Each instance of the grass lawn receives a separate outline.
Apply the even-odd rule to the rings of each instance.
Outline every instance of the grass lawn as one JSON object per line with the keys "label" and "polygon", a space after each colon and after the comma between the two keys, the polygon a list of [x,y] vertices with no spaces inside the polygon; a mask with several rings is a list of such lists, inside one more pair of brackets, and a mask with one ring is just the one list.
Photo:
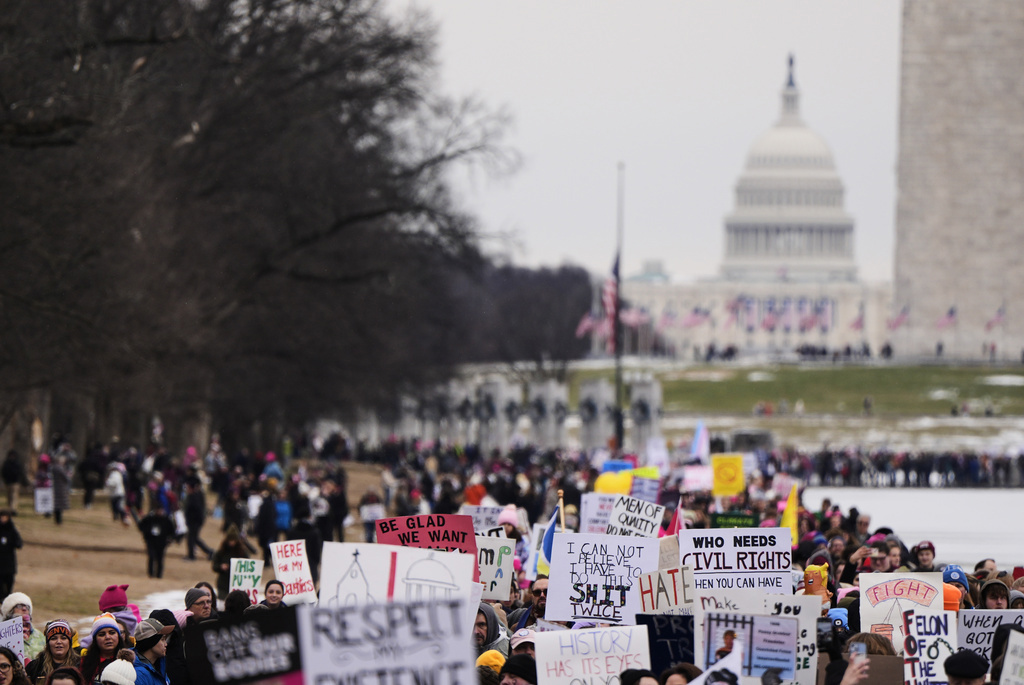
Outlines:
{"label": "grass lawn", "polygon": [[[797,400],[803,400],[805,413],[854,416],[863,414],[863,400],[867,395],[872,398],[875,415],[891,417],[949,415],[952,405],[968,403],[973,414],[982,413],[989,405],[997,415],[1024,416],[1024,368],[1017,366],[998,367],[906,366],[833,366],[829,364],[802,365],[794,364],[751,367],[726,365],[700,366],[671,370],[645,369],[662,383],[664,410],[666,414],[749,414],[757,401],[771,402],[777,406],[783,399],[792,411]],[[614,383],[612,369],[574,371],[571,382],[570,403],[575,408],[580,383],[588,378],[603,377]],[[634,365],[628,373],[639,371]]]}

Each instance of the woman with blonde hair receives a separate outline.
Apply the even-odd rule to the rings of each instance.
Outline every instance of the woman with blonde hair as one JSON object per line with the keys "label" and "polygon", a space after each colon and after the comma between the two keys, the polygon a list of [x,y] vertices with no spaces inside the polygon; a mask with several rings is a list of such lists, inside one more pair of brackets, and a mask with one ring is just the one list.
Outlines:
{"label": "woman with blonde hair", "polygon": [[46,641],[43,651],[33,660],[26,665],[26,672],[31,682],[39,684],[46,683],[51,673],[60,667],[71,667],[78,668],[80,663],[80,656],[73,651],[74,632],[69,623],[66,619],[56,619],[47,623],[44,630]]}

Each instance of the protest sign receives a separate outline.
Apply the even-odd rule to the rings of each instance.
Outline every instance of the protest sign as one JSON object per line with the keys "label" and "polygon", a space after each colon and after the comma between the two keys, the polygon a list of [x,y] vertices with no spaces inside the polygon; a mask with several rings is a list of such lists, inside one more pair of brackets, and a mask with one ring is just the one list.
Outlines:
{"label": "protest sign", "polygon": [[511,584],[515,576],[513,565],[515,542],[507,538],[477,536],[476,542],[478,550],[477,558],[480,575],[480,582],[483,586],[482,599],[489,600],[508,601],[510,594]]}
{"label": "protest sign", "polygon": [[647,628],[651,659],[651,670],[658,674],[673,665],[682,662],[694,663],[694,615],[638,614],[636,618],[637,624]]}
{"label": "protest sign", "polygon": [[275,542],[270,545],[275,576],[284,585],[285,601],[290,605],[305,603],[316,603],[317,597],[309,566],[305,540],[289,540],[282,542]]}
{"label": "protest sign", "polygon": [[535,632],[550,632],[562,630],[567,630],[568,628],[564,625],[538,618],[534,627]]}
{"label": "protest sign", "polygon": [[691,530],[679,530],[680,564],[691,566],[694,571],[697,590],[739,588],[757,588],[771,594],[790,594],[792,590],[791,573],[791,531],[787,528],[768,528],[732,529],[725,531]]}
{"label": "protest sign", "polygon": [[712,490],[713,484],[713,474],[711,466],[705,465],[692,465],[683,468],[683,490],[690,493],[695,492],[708,491]]}
{"label": "protest sign", "polygon": [[926,685],[948,681],[944,668],[944,661],[957,650],[957,617],[954,611],[936,611],[908,609],[901,616],[905,636],[903,653],[904,665],[904,681],[906,685]]}
{"label": "protest sign", "polygon": [[992,642],[996,628],[1005,623],[1011,623],[1024,627],[1024,610],[990,610],[976,609],[969,611],[961,611],[958,615],[958,641],[961,648],[971,650],[983,656],[991,662]]}
{"label": "protest sign", "polygon": [[236,685],[259,682],[272,678],[283,685],[301,685],[303,663],[299,648],[297,607],[290,606],[270,611],[248,612],[242,616],[219,615],[218,619],[192,625],[186,631],[189,653],[186,663],[192,682],[213,685]]}
{"label": "protest sign", "polygon": [[607,493],[586,493],[582,495],[579,517],[579,533],[606,534],[612,508],[617,497],[616,495]]}
{"label": "protest sign", "polygon": [[259,603],[259,592],[264,564],[263,560],[257,560],[245,558],[230,558],[230,570],[229,591],[240,590],[246,592],[252,604]]}
{"label": "protest sign", "polygon": [[741,512],[729,512],[725,513],[711,513],[711,528],[757,528],[759,521],[759,517],[755,514],[748,514]]}
{"label": "protest sign", "polygon": [[736,645],[740,645],[743,655],[741,675],[759,678],[771,668],[782,681],[794,681],[797,645],[798,624],[796,618],[743,614],[709,613],[704,616],[702,630],[704,641],[704,659],[709,668],[716,667],[716,663],[731,653]]}
{"label": "protest sign", "polygon": [[821,603],[819,597],[812,595],[771,595],[763,598],[765,615],[796,618],[798,626],[795,682],[799,685],[815,685],[816,679],[818,656],[816,623],[821,611]]}
{"label": "protest sign", "polygon": [[694,638],[695,656],[702,661],[694,662],[698,665],[703,665],[703,629],[704,618],[707,613],[720,612],[752,614],[763,613],[765,593],[759,590],[730,588],[731,589],[698,589],[693,611],[696,626]]}
{"label": "protest sign", "polygon": [[647,669],[651,668],[647,628],[643,626],[615,626],[583,630],[572,630],[538,633],[535,638],[538,685],[607,685],[613,678],[617,680],[621,672],[628,669]]}
{"label": "protest sign", "polygon": [[638,499],[656,504],[659,500],[661,487],[661,483],[659,479],[638,477],[634,471],[634,477],[631,485],[630,496]]}
{"label": "protest sign", "polygon": [[20,662],[25,663],[24,652],[24,635],[23,616],[17,615],[10,619],[0,623],[0,646],[6,647],[19,657]]}
{"label": "protest sign", "polygon": [[859,584],[861,596],[860,610],[862,631],[877,633],[891,640],[897,654],[902,654],[904,639],[902,613],[911,609],[922,611],[929,609],[937,611],[943,608],[942,573],[865,573],[860,576]]}
{"label": "protest sign", "polygon": [[656,537],[661,523],[665,507],[624,495],[617,495],[610,514],[607,530],[608,535],[614,535],[644,537]]}
{"label": "protest sign", "polygon": [[725,497],[738,495],[745,491],[745,477],[743,465],[743,456],[739,454],[718,454],[712,456],[712,463],[713,479],[712,494],[716,497]]}
{"label": "protest sign", "polygon": [[37,487],[34,491],[34,509],[36,514],[53,514],[53,487]]}
{"label": "protest sign", "polygon": [[469,600],[472,585],[473,561],[467,554],[372,543],[347,543],[325,542],[323,547],[319,605],[329,607],[420,600],[463,598]]}
{"label": "protest sign", "polygon": [[466,515],[471,517],[473,524],[474,531],[478,534],[483,534],[487,530],[499,526],[498,519],[504,507],[498,506],[470,505],[463,504],[458,511],[458,515]]}
{"label": "protest sign", "polygon": [[669,569],[660,569],[653,572],[641,574],[638,578],[639,592],[641,600],[641,611],[646,614],[692,614],[695,596],[693,573],[692,569],[686,566]]}
{"label": "protest sign", "polygon": [[1009,634],[1003,664],[1003,668],[999,681],[1000,685],[1024,685],[1024,633],[1012,630]]}
{"label": "protest sign", "polygon": [[309,607],[298,613],[299,635],[305,684],[310,685],[330,685],[383,682],[395,683],[431,683],[435,685],[456,685],[476,682],[475,652],[472,642],[472,624],[466,622],[467,612],[463,599],[454,599],[328,607]]}
{"label": "protest sign", "polygon": [[619,536],[555,533],[553,543],[546,618],[550,620],[588,620],[618,624],[632,624],[640,608],[637,578],[643,573],[657,570],[658,558],[658,540],[650,538],[624,538]]}
{"label": "protest sign", "polygon": [[[477,555],[476,538],[472,517],[465,515],[443,515],[427,514],[379,519],[375,522],[377,531],[377,542],[402,546],[451,551],[460,551],[471,555],[475,564]],[[479,571],[474,566],[474,581],[479,580]]]}
{"label": "protest sign", "polygon": [[679,543],[677,535],[669,535],[659,539],[659,569],[675,568],[679,566]]}
{"label": "protest sign", "polygon": [[505,531],[503,526],[498,526],[493,528],[487,529],[478,533],[478,536],[489,537],[506,538],[508,537]]}

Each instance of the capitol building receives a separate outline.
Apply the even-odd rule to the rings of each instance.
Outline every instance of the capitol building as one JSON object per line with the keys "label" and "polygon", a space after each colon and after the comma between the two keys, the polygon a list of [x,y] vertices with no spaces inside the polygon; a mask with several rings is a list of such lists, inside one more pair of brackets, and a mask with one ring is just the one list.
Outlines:
{"label": "capitol building", "polygon": [[642,353],[651,346],[656,333],[681,356],[704,353],[712,343],[718,351],[732,345],[740,352],[785,352],[807,345],[861,351],[866,344],[875,355],[892,334],[887,325],[892,299],[892,284],[868,284],[859,280],[854,255],[854,218],[844,210],[844,187],[827,142],[804,123],[800,115],[800,95],[790,57],[788,75],[781,93],[781,112],[775,125],[753,142],[735,187],[735,206],[724,218],[725,252],[717,278],[682,284],[671,284],[657,262],[648,262],[641,274],[623,279],[621,296],[631,309],[645,311],[649,323],[638,326],[635,347],[625,351]]}

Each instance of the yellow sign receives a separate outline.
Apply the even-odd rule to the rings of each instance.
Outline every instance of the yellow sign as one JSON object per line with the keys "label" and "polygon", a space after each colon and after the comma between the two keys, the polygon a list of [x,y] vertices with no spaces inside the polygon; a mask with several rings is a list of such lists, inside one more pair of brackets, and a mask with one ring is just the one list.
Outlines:
{"label": "yellow sign", "polygon": [[722,496],[734,496],[742,493],[745,489],[745,477],[743,467],[743,454],[718,454],[712,456],[713,482],[712,494],[717,497]]}

